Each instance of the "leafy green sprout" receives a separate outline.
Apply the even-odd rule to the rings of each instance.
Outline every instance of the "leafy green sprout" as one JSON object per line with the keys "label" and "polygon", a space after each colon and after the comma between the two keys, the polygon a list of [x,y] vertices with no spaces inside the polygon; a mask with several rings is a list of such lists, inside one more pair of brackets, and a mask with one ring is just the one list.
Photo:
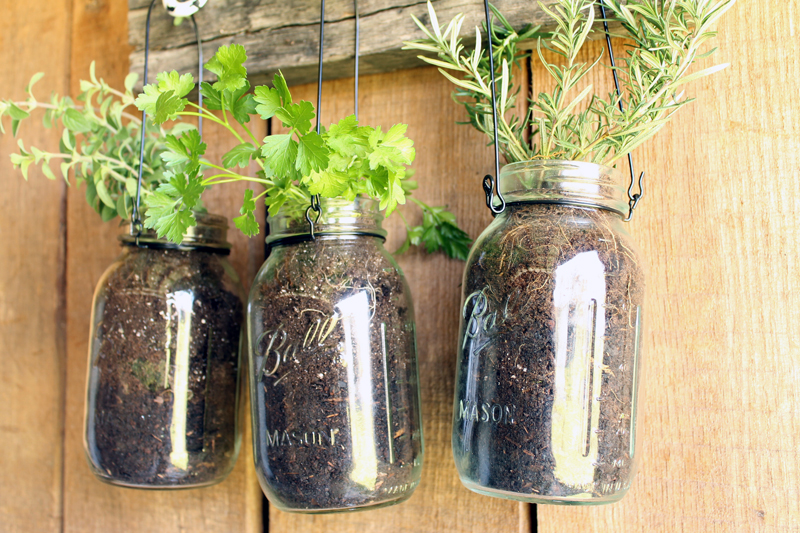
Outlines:
{"label": "leafy green sprout", "polygon": [[[721,16],[735,4],[733,0],[604,0],[608,16],[622,25],[623,33],[616,35],[634,42],[617,60],[616,70],[621,84],[621,96],[612,91],[603,99],[590,84],[578,91],[579,84],[602,59],[602,53],[592,62],[579,62],[579,52],[595,29],[595,9],[600,0],[558,0],[550,5],[539,4],[556,28],[547,34],[529,26],[517,33],[497,9],[491,6],[499,25],[491,28],[500,97],[498,103],[498,133],[500,149],[508,163],[538,159],[562,159],[594,162],[610,166],[657,133],[679,110],[693,100],[684,96],[683,85],[723,69],[725,64],[690,73],[691,66],[697,61],[712,54],[717,49],[701,52],[702,47],[717,34],[713,28]],[[405,48],[435,54],[437,57],[419,56],[422,60],[437,67],[444,76],[458,87],[453,98],[467,110],[470,125],[492,137],[490,85],[491,74],[487,55],[483,49],[480,30],[476,27],[476,45],[468,54],[459,35],[465,17],[459,14],[447,25],[440,26],[432,5],[428,2],[431,29],[412,16],[425,35],[425,39],[407,42]],[[514,111],[519,88],[514,85],[512,64],[528,54],[520,50],[520,43],[536,39],[536,55],[552,79],[553,89],[530,99],[527,111],[521,116]],[[560,57],[560,63],[552,63],[544,56],[546,50]],[[526,130],[532,133],[526,141]]]}
{"label": "leafy green sprout", "polygon": [[[249,188],[245,193],[239,217],[234,218],[235,225],[246,235],[256,235],[260,228],[255,216],[256,202],[263,200],[272,216],[282,209],[298,215],[306,210],[311,195],[352,200],[361,195],[376,199],[389,216],[415,187],[408,168],[415,156],[413,142],[405,136],[407,125],[397,124],[384,133],[379,127],[360,125],[354,116],[346,117],[319,133],[311,129],[315,113],[313,105],[306,101],[294,102],[282,73],[275,74],[272,87],[258,86],[251,90],[244,64],[247,58],[244,47],[235,44],[221,47],[204,67],[218,76],[216,83],[201,83],[200,89],[205,105],[201,107],[185,98],[195,86],[192,74],[160,73],[135,101],[157,125],[183,117],[202,117],[228,130],[239,143],[215,163],[204,158],[206,147],[195,130],[166,135],[164,159],[166,182],[144,200],[147,208],[144,224],[174,242],[179,242],[187,228],[195,223],[193,210],[205,190],[210,186],[234,182],[245,182],[264,186],[259,194]],[[465,259],[471,242],[466,233],[459,229],[452,214],[440,207],[430,207],[418,200],[413,200],[423,212],[423,225],[414,228],[406,222],[407,236],[401,252],[413,244],[424,244],[429,253],[441,249],[451,257]],[[254,115],[265,121],[274,118],[280,121],[287,132],[257,139],[248,125]],[[258,170],[254,176],[243,172],[254,162]],[[243,136],[236,130],[236,124],[243,130]]]}

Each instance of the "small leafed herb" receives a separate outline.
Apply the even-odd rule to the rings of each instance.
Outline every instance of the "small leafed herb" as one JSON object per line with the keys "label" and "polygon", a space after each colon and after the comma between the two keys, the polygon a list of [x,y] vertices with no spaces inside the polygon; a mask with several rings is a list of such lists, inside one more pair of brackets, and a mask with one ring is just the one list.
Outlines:
{"label": "small leafed herb", "polygon": [[[362,125],[351,115],[317,133],[312,124],[316,116],[313,105],[306,101],[294,102],[282,73],[275,74],[272,87],[258,86],[251,90],[244,64],[248,56],[241,45],[221,46],[205,67],[217,76],[217,82],[200,84],[205,106],[199,106],[186,98],[195,85],[191,74],[159,73],[156,83],[146,86],[135,104],[159,125],[178,118],[201,116],[226,128],[239,142],[216,163],[203,158],[206,147],[195,130],[166,135],[163,158],[167,180],[152,194],[145,197],[146,213],[145,226],[174,242],[179,242],[186,229],[195,223],[192,212],[205,189],[216,184],[244,181],[264,186],[260,193],[247,189],[239,216],[234,219],[235,226],[250,237],[258,233],[259,225],[255,216],[256,202],[263,199],[272,216],[281,210],[301,218],[315,193],[325,198],[341,197],[350,200],[362,195],[379,200],[380,208],[390,215],[416,186],[407,168],[415,158],[413,142],[405,136],[407,125],[398,123],[385,132],[381,128]],[[423,244],[431,252],[441,249],[451,257],[465,259],[471,242],[467,234],[456,226],[454,215],[441,207],[430,207],[415,199],[423,213],[423,225],[418,227],[407,226],[408,234],[402,252],[411,245]],[[285,127],[286,133],[271,135],[259,141],[248,126],[253,115],[265,120],[276,118]],[[241,173],[254,161],[259,169],[255,176]],[[238,123],[244,135],[233,127]]]}
{"label": "small leafed herb", "polygon": [[[724,64],[689,73],[696,61],[712,54],[717,49],[701,52],[702,47],[717,34],[712,27],[736,0],[603,0],[609,21],[621,23],[623,33],[615,36],[633,41],[616,60],[622,95],[610,92],[604,99],[590,84],[579,90],[580,81],[602,60],[602,53],[591,63],[578,61],[579,53],[590,34],[597,31],[595,13],[602,0],[558,0],[550,5],[539,3],[556,28],[551,32],[541,32],[540,27],[515,30],[496,8],[491,7],[499,26],[492,25],[491,34],[496,69],[499,147],[508,163],[537,159],[560,159],[586,161],[610,165],[656,134],[678,110],[690,102],[681,89],[683,85],[725,68]],[[436,54],[437,58],[420,56],[422,60],[438,67],[441,73],[459,88],[453,95],[456,102],[464,106],[472,126],[492,137],[493,133],[491,98],[491,73],[488,55],[483,48],[480,28],[476,28],[476,43],[472,53],[467,53],[459,35],[465,17],[459,14],[446,26],[440,26],[433,7],[427,2],[432,32],[418,18],[412,17],[428,38],[405,43],[406,48]],[[554,81],[553,89],[532,98],[524,116],[514,113],[520,85],[514,83],[514,68],[527,54],[520,51],[519,43],[536,38],[536,55]],[[546,58],[545,50],[561,57],[557,65]]]}
{"label": "small leafed herb", "polygon": [[[39,102],[33,94],[33,86],[43,77],[43,72],[34,75],[26,88],[27,97],[25,101],[0,100],[0,132],[5,133],[4,119],[8,117],[13,135],[17,135],[22,124],[36,109],[44,109],[43,122],[46,128],[63,127],[58,152],[51,152],[32,146],[26,147],[22,139],[18,140],[19,152],[10,155],[13,166],[20,169],[26,180],[30,165],[39,166],[46,177],[54,181],[58,171],[69,184],[69,175],[72,170],[77,184],[86,183],[86,200],[106,222],[115,218],[129,219],[136,194],[140,144],[141,120],[135,116],[133,88],[138,76],[132,73],[125,79],[123,92],[113,89],[103,79],[96,76],[94,63],[91,64],[89,80],[80,80],[81,93],[75,100],[53,94],[48,102]],[[145,145],[142,194],[146,199],[160,183],[168,180],[161,155],[165,147],[164,139],[167,134],[178,135],[194,128],[190,124],[176,123],[170,130],[148,124]],[[58,164],[56,172],[50,164]]]}

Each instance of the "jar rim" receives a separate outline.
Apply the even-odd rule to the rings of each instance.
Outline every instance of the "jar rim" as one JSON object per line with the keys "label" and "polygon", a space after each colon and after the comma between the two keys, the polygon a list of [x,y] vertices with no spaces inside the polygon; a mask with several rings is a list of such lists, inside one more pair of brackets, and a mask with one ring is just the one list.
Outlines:
{"label": "jar rim", "polygon": [[[373,236],[385,240],[387,233],[382,227],[381,223],[384,217],[379,208],[380,201],[368,197],[358,196],[353,200],[339,197],[333,198],[321,198],[319,220],[315,222],[314,236],[336,236],[340,235]],[[289,243],[306,241],[312,239],[310,226],[305,217],[305,212],[299,213],[295,211],[291,212],[281,209],[276,215],[268,217],[270,232],[266,239],[267,244]],[[309,211],[313,221],[316,217],[315,211]]]}
{"label": "jar rim", "polygon": [[537,203],[571,205],[603,209],[624,216],[627,208],[627,187],[623,183],[622,173],[617,169],[600,164],[582,161],[560,160],[531,160],[507,164],[501,170],[498,182],[500,191],[508,204],[524,204]]}
{"label": "jar rim", "polygon": [[183,236],[182,244],[173,243],[165,238],[158,237],[155,230],[147,228],[143,229],[137,240],[136,230],[131,226],[128,232],[117,236],[123,246],[135,246],[154,249],[167,249],[187,251],[191,250],[198,251],[206,251],[221,254],[229,254],[232,246],[227,240],[228,223],[227,218],[221,215],[209,213],[195,213],[196,225],[188,228]]}

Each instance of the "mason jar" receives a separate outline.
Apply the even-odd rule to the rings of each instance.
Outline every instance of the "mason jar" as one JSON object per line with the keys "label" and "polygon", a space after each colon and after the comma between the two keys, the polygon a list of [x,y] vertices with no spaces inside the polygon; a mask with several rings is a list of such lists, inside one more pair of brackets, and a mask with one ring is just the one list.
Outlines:
{"label": "mason jar", "polygon": [[622,178],[613,169],[590,163],[563,161],[532,161],[506,165],[499,176],[499,187],[508,205],[477,239],[470,253],[464,274],[452,441],[454,457],[462,481],[469,489],[485,495],[537,503],[570,504],[601,504],[620,500],[631,485],[639,457],[636,440],[637,403],[641,370],[640,351],[644,286],[643,265],[622,220],[629,210]]}
{"label": "mason jar", "polygon": [[401,269],[383,246],[385,235],[377,201],[358,197],[353,203],[342,199],[322,199],[320,216],[313,240],[303,213],[282,212],[270,218],[269,255],[252,285],[248,306],[248,335],[251,405],[256,470],[262,488],[272,504],[284,511],[319,513],[375,508],[405,501],[419,484],[423,447],[414,316],[410,291]]}
{"label": "mason jar", "polygon": [[223,216],[197,215],[197,227],[190,228],[179,247],[145,232],[138,240],[130,235],[121,236],[123,252],[101,277],[94,295],[91,323],[84,444],[90,467],[100,480],[120,486],[150,489],[166,489],[204,486],[220,482],[232,469],[240,447],[238,412],[241,326],[244,318],[243,290],[237,276],[226,258],[231,246],[226,242],[227,222]]}

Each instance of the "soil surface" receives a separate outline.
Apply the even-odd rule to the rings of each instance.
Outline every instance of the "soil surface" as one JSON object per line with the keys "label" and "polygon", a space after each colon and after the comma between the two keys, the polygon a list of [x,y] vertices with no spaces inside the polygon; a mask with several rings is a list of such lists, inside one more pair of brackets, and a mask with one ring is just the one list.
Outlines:
{"label": "soil surface", "polygon": [[205,485],[220,481],[231,469],[238,452],[237,403],[240,331],[243,320],[243,305],[237,289],[230,281],[223,281],[226,274],[221,257],[212,253],[132,248],[104,277],[96,303],[87,410],[87,452],[97,476],[116,484],[158,488]]}
{"label": "soil surface", "polygon": [[340,510],[399,502],[408,497],[418,483],[423,456],[413,309],[408,287],[398,267],[375,237],[361,236],[318,237],[314,242],[275,246],[254,285],[251,297],[251,376],[255,376],[252,398],[257,469],[263,488],[273,503],[284,509],[311,511]]}
{"label": "soil surface", "polygon": [[466,269],[453,436],[454,454],[463,480],[493,491],[509,491],[525,497],[603,499],[627,489],[633,476],[635,448],[635,390],[638,344],[644,286],[642,271],[628,236],[621,232],[617,215],[587,208],[537,204],[512,205],[478,241]]}

